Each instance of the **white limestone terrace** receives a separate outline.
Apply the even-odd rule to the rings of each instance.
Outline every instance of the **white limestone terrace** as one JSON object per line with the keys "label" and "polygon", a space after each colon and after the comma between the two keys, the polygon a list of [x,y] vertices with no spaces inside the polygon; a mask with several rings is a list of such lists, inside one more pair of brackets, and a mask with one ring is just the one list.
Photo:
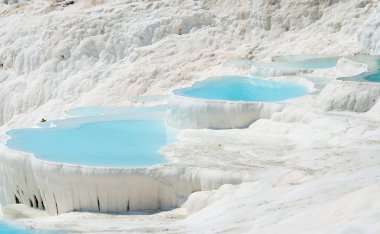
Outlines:
{"label": "white limestone terrace", "polygon": [[224,184],[237,184],[249,178],[242,173],[230,171],[215,170],[199,167],[185,167],[177,165],[169,165],[135,168],[95,167],[52,162],[41,160],[33,155],[9,150],[2,146],[1,176],[3,177],[1,184],[2,191],[1,200],[2,205],[22,203],[27,206],[47,211],[50,215],[55,215],[75,211],[87,211],[107,213],[125,213],[129,211],[160,210],[169,210],[180,206],[192,192],[216,189]]}
{"label": "white limestone terrace", "polygon": [[[357,53],[380,54],[378,1],[316,1],[312,0],[254,1],[103,1],[99,0],[79,1],[0,1],[0,135],[13,128],[31,127],[43,117],[48,119],[63,118],[66,110],[76,106],[129,105],[140,95],[169,95],[171,91],[208,77],[227,74],[250,75],[248,69],[224,64],[234,59],[270,59],[271,55],[296,54],[353,55]],[[226,184],[218,189],[194,193],[178,204],[180,208],[158,213],[128,213],[134,215],[114,215],[74,212],[52,217],[43,212],[16,205],[4,207],[3,218],[18,220],[31,228],[62,230],[85,233],[166,232],[213,233],[217,232],[276,233],[379,233],[379,135],[379,101],[367,102],[379,92],[369,84],[355,97],[356,84],[334,82],[330,88],[297,100],[269,118],[256,121],[248,129],[230,130],[184,130],[178,143],[163,149],[178,167],[166,167],[139,171],[143,181],[149,173],[148,183],[156,188],[161,181],[153,176],[163,175],[177,179],[182,175],[195,184],[185,188],[188,192],[205,182],[204,188],[218,187],[224,173],[246,174],[248,182],[237,185]],[[42,169],[33,176],[53,178],[60,172],[70,177],[78,172],[84,180],[91,178],[91,173],[101,173],[78,167],[69,169],[59,165],[62,170],[53,172],[41,162],[19,155],[25,162],[12,164],[26,169],[31,165]],[[321,88],[337,77],[353,73],[352,65],[348,71],[340,69],[320,70],[305,74],[300,71],[295,74],[322,84]],[[102,199],[106,192],[93,191],[94,198],[86,200],[93,207],[107,210]],[[54,199],[49,198],[51,213],[56,212]],[[348,101],[345,97],[360,101],[366,108]],[[340,85],[350,92],[340,96]],[[35,190],[24,196],[27,203]],[[8,169],[1,158],[1,171]],[[56,185],[48,185],[54,190],[61,191]],[[22,176],[33,171],[20,172],[15,171]],[[211,180],[219,182],[211,186],[207,185]],[[75,207],[75,202],[61,208]],[[125,196],[138,196],[124,191]],[[99,195],[99,207],[95,195]],[[126,179],[116,179],[128,183]]]}
{"label": "white limestone terrace", "polygon": [[327,54],[344,55],[358,53],[378,53],[379,48],[376,44],[377,26],[371,19],[376,17],[376,1],[330,1],[326,2],[312,1],[235,1],[233,5],[226,1],[190,1],[186,2],[168,1],[147,2],[135,1],[100,1],[84,0],[66,4],[71,1],[39,1],[35,0],[12,4],[2,4],[0,34],[2,38],[0,42],[1,90],[0,123],[5,124],[15,116],[27,114],[24,121],[26,127],[28,120],[36,121],[43,115],[49,119],[60,117],[66,109],[77,106],[100,105],[130,105],[129,99],[144,93],[155,95],[169,94],[172,90],[188,84],[197,79],[218,75],[233,74],[245,75],[246,71],[233,68],[231,72],[222,65],[226,62],[237,58],[248,59],[279,54]]}
{"label": "white limestone terrace", "polygon": [[[212,97],[207,98],[192,94],[191,90],[196,88],[192,87],[181,90],[176,90],[171,96],[168,103],[168,108],[167,125],[182,129],[190,128],[194,129],[200,128],[217,129],[240,128],[246,128],[256,120],[270,118],[274,113],[282,111],[287,104],[286,99],[296,99],[300,95],[306,95],[311,92],[315,91],[313,83],[305,79],[299,78],[295,78],[291,81],[286,78],[275,78],[275,81],[271,81],[249,77],[241,77],[228,76],[224,77],[217,77],[213,79],[219,80],[210,85],[205,85],[206,87],[201,88],[203,93],[206,92],[210,93]],[[261,95],[266,95],[266,100],[257,100],[260,96],[241,95],[236,98],[235,92],[242,92],[243,85],[249,87],[244,91],[254,93],[259,92],[262,88]],[[234,85],[238,85],[233,89],[229,89],[229,85]],[[219,83],[218,90],[212,90]],[[281,96],[280,92],[287,92],[289,93]],[[221,91],[221,84],[226,91]],[[276,101],[267,101],[272,98],[276,99]],[[285,91],[290,87],[292,91]],[[263,94],[267,92],[271,94]],[[242,81],[250,80],[246,82]]]}
{"label": "white limestone terrace", "polygon": [[[69,213],[50,218],[41,213],[16,206],[9,206],[4,209],[5,218],[18,220],[29,226],[35,228],[91,233],[96,232],[188,232],[192,233],[207,232],[223,232],[304,233],[335,232],[344,233],[350,230],[368,231],[368,233],[377,233],[380,229],[377,221],[380,174],[378,168],[380,164],[378,140],[380,136],[378,113],[375,109],[365,113],[343,112],[326,112],[301,104],[314,97],[308,96],[293,106],[288,106],[268,119],[262,119],[255,122],[247,129],[219,130],[185,130],[177,144],[166,147],[163,151],[173,159],[174,164],[181,165],[191,171],[191,175],[181,170],[180,175],[192,177],[193,184],[197,184],[194,170],[200,172],[208,170],[207,176],[213,177],[212,181],[219,177],[214,170],[228,172],[247,173],[251,182],[236,185],[226,184],[219,189],[193,193],[179,208],[159,213],[129,213],[133,215],[111,215],[87,213]],[[160,178],[168,178],[167,174],[156,170],[155,174]],[[176,170],[167,166],[167,173],[176,176]],[[205,179],[205,174],[198,177]]]}
{"label": "white limestone terrace", "polygon": [[170,97],[169,106],[169,112],[167,121],[168,125],[178,128],[187,129],[187,128],[198,129],[206,128],[211,129],[246,128],[255,121],[259,119],[270,118],[274,113],[282,110],[285,103],[279,103],[252,102],[234,101],[208,100],[182,96],[174,94]]}

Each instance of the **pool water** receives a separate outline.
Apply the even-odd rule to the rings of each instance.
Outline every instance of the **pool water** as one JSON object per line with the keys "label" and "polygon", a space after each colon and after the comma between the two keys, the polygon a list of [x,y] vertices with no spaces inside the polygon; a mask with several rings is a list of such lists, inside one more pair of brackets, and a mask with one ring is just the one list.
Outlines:
{"label": "pool water", "polygon": [[[3,234],[54,234],[52,233],[59,234],[56,232],[42,231],[32,230],[28,230],[18,226],[12,225],[11,224],[0,221],[0,233]],[[60,234],[62,234],[61,231]]]}
{"label": "pool water", "polygon": [[231,101],[250,101],[271,102],[280,101],[301,96],[308,94],[309,91],[307,87],[293,82],[284,82],[236,76],[229,76],[227,77],[218,77],[204,81],[195,83],[195,85],[189,88],[179,89],[174,92],[176,95],[204,99]]}
{"label": "pool water", "polygon": [[32,232],[18,227],[15,227],[3,222],[0,222],[0,233],[5,234],[32,234]]}
{"label": "pool water", "polygon": [[363,79],[370,82],[380,82],[380,71],[377,71],[379,72],[368,74],[363,76]]}
{"label": "pool water", "polygon": [[167,99],[170,97],[167,95],[151,95],[147,96],[140,96],[134,99],[135,101],[142,102],[152,102],[167,101]]}
{"label": "pool water", "polygon": [[341,80],[348,81],[365,82],[371,82],[380,83],[380,70],[379,70],[375,72],[367,72],[356,76],[348,77],[338,78]]}
{"label": "pool water", "polygon": [[380,55],[365,55],[343,56],[335,56],[313,55],[280,55],[278,56],[273,56],[270,62],[263,61],[247,60],[234,60],[230,62],[230,63],[248,67],[266,68],[275,69],[326,69],[335,67],[340,59],[344,57],[345,58],[359,63],[363,63],[368,65],[368,70],[372,71],[380,69]]}
{"label": "pool water", "polygon": [[322,59],[326,59],[330,61],[331,62],[337,61],[340,57],[338,56],[331,56],[311,54],[312,55],[301,54],[297,54],[295,55],[281,55],[273,56],[273,59],[277,62],[294,62],[313,61],[321,61]]}
{"label": "pool water", "polygon": [[114,107],[94,106],[78,107],[70,110],[66,112],[67,115],[73,117],[87,117],[91,116],[108,115],[113,115],[117,114],[117,115],[137,113],[154,112],[165,112],[168,106],[164,105],[158,105],[156,106],[151,106],[145,107],[147,106],[139,107]]}
{"label": "pool water", "polygon": [[7,134],[12,138],[6,143],[9,148],[21,151],[33,153],[40,159],[57,162],[96,166],[129,167],[150,166],[167,162],[166,158],[159,152],[161,148],[167,144],[174,142],[176,138],[176,131],[166,127],[164,118],[162,116],[144,117],[140,115],[147,115],[150,113],[143,113],[139,115],[128,116],[109,116],[68,119],[57,122],[56,127],[49,127],[11,130]]}
{"label": "pool water", "polygon": [[281,57],[274,57],[272,62],[267,62],[263,61],[243,60],[236,60],[231,63],[236,64],[243,66],[251,67],[252,66],[260,68],[281,69],[323,69],[332,68],[336,66],[339,58],[337,57],[319,57],[303,59],[297,57],[293,58]]}
{"label": "pool water", "polygon": [[87,106],[85,107],[81,107],[72,109],[66,112],[67,115],[74,117],[83,117],[92,116],[103,115],[105,114],[113,108],[108,107],[96,106]]}

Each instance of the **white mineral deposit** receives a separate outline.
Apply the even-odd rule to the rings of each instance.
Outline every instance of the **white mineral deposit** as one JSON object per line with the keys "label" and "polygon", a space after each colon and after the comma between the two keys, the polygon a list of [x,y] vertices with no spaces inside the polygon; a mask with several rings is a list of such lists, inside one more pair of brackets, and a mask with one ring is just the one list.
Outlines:
{"label": "white mineral deposit", "polygon": [[[58,0],[0,0],[0,233],[203,233],[318,234],[379,234],[380,228],[380,0]],[[164,142],[156,152],[162,160],[154,165],[94,165],[72,161],[45,154],[52,140],[78,152],[84,152],[87,145],[73,133],[98,127],[108,133],[92,143],[102,145],[105,140],[113,141],[117,128],[105,130],[105,123],[123,121],[141,121],[146,120],[162,121]],[[128,135],[129,129],[123,125],[126,132],[120,147],[134,147],[132,157],[151,149],[142,142],[155,143],[143,133],[156,131],[151,128],[141,128],[142,135]],[[217,77],[233,77],[268,81],[251,83],[252,89],[233,83],[215,83],[211,86],[201,85]],[[103,157],[112,162],[118,149],[105,149]],[[181,95],[178,90],[193,89],[193,96]],[[97,139],[91,131],[83,133],[87,140]],[[143,144],[126,144],[137,137]],[[300,89],[287,89],[285,83]],[[76,140],[66,144],[63,138]],[[35,142],[26,139],[47,139]],[[53,137],[43,138],[47,132]]]}

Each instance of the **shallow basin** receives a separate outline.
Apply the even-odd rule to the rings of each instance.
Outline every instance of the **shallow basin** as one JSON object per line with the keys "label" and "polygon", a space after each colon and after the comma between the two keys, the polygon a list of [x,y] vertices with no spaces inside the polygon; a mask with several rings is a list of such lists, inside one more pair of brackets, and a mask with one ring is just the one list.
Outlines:
{"label": "shallow basin", "polygon": [[339,78],[340,80],[347,81],[365,82],[371,82],[380,83],[380,70],[373,72],[367,72],[356,76],[348,77]]}
{"label": "shallow basin", "polygon": [[[129,118],[122,116],[108,116],[94,117],[70,119],[56,122],[52,121],[50,124],[56,127],[49,127],[11,130],[7,133],[11,138],[7,143],[8,148],[35,154],[37,158],[49,161],[96,166],[127,167],[133,167],[150,166],[167,162],[164,156],[159,152],[162,147],[175,140],[175,133],[166,127],[164,118],[162,116],[156,117],[145,117],[134,115]],[[149,113],[142,113],[139,115],[149,115]]]}
{"label": "shallow basin", "polygon": [[299,57],[295,56],[279,56],[273,58],[271,62],[260,61],[248,60],[236,60],[231,63],[236,64],[243,66],[251,67],[252,66],[259,68],[276,69],[325,69],[332,68],[336,66],[339,59],[339,57],[311,57],[309,58],[306,56]]}
{"label": "shallow basin", "polygon": [[206,128],[217,129],[240,128],[246,128],[256,120],[264,118],[270,118],[273,113],[280,111],[287,103],[282,101],[289,99],[302,96],[308,94],[310,90],[308,86],[293,82],[267,80],[237,76],[227,76],[225,77],[218,77],[199,82],[189,88],[180,89],[175,91],[170,99],[168,106],[169,111],[167,121],[167,125],[178,128]]}
{"label": "shallow basin", "polygon": [[0,221],[0,233],[3,234],[63,234],[63,232],[44,231],[36,230],[30,230],[26,229],[23,227],[9,223],[4,222]]}
{"label": "shallow basin", "polygon": [[273,102],[280,101],[305,95],[309,92],[308,88],[306,86],[291,82],[284,82],[237,76],[227,76],[225,77],[217,77],[204,81],[195,83],[192,87],[181,89],[174,91],[175,95],[201,99],[232,101],[259,102]]}

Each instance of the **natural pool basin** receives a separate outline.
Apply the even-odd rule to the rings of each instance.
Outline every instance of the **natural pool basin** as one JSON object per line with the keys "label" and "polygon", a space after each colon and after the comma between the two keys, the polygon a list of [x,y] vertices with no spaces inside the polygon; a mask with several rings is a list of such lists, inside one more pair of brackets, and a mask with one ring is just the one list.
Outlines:
{"label": "natural pool basin", "polygon": [[371,82],[380,83],[380,70],[373,72],[369,72],[362,74],[356,76],[348,77],[339,78],[340,80],[347,81],[366,82]]}
{"label": "natural pool basin", "polygon": [[22,229],[18,227],[15,227],[3,222],[0,222],[0,233],[5,234],[31,234],[33,233],[27,230],[23,229]]}
{"label": "natural pool basin", "polygon": [[380,82],[380,71],[379,71],[375,73],[371,73],[363,76],[363,79],[368,81],[371,82]]}
{"label": "natural pool basin", "polygon": [[15,225],[12,223],[8,223],[0,221],[0,233],[3,234],[63,234],[63,232],[47,231],[29,230],[17,225]]}
{"label": "natural pool basin", "polygon": [[243,66],[260,68],[269,69],[309,69],[313,70],[318,69],[328,69],[337,66],[339,59],[344,58],[360,63],[363,63],[368,65],[369,70],[373,70],[380,67],[380,56],[376,55],[366,55],[344,56],[335,56],[313,55],[281,55],[277,56],[273,56],[271,61],[240,60],[235,60],[230,63],[237,64]]}
{"label": "natural pool basin", "polygon": [[[142,115],[147,115],[152,114],[146,112],[139,115],[104,116],[72,119],[58,121],[56,122],[52,121],[42,128],[20,129],[13,130],[6,133],[12,138],[6,143],[9,148],[34,154],[40,159],[49,161],[83,165],[121,167],[133,167],[150,166],[167,162],[164,156],[158,150],[175,139],[175,132],[169,129],[165,125],[165,120],[160,116],[143,117]],[[55,127],[48,127],[48,125],[54,125]]]}
{"label": "natural pool basin", "polygon": [[167,106],[165,105],[155,105],[157,106],[153,106],[131,107],[112,107],[98,106],[94,106],[78,107],[68,111],[66,114],[71,117],[87,117],[105,115],[127,115],[141,113],[163,113],[167,110]]}
{"label": "natural pool basin", "polygon": [[229,101],[262,102],[271,102],[280,101],[305,95],[309,92],[308,88],[306,86],[290,82],[283,82],[244,77],[236,76],[229,76],[225,77],[217,77],[205,81],[199,82],[189,88],[180,89],[173,92],[176,95],[200,99],[217,100]]}
{"label": "natural pool basin", "polygon": [[286,103],[282,101],[292,98],[303,96],[310,92],[309,87],[293,82],[284,82],[237,76],[227,76],[225,77],[218,77],[196,83],[193,87],[176,90],[170,99],[168,107],[169,111],[167,122],[169,126],[180,128],[206,128],[217,129],[240,128],[246,128],[255,121],[261,118],[269,118],[274,113],[281,110]]}
{"label": "natural pool basin", "polygon": [[324,60],[327,61],[331,62],[331,64],[336,63],[339,58],[342,58],[339,56],[330,56],[314,54],[296,54],[294,55],[280,55],[274,56],[272,57],[274,61],[279,62],[301,62],[308,61],[312,62],[313,61],[320,62]]}
{"label": "natural pool basin", "polygon": [[310,56],[312,57],[304,56],[275,56],[271,62],[260,61],[248,60],[236,60],[231,63],[235,64],[239,64],[238,65],[251,67],[252,66],[260,68],[275,69],[325,69],[332,68],[336,66],[339,59],[339,57],[334,57]]}

